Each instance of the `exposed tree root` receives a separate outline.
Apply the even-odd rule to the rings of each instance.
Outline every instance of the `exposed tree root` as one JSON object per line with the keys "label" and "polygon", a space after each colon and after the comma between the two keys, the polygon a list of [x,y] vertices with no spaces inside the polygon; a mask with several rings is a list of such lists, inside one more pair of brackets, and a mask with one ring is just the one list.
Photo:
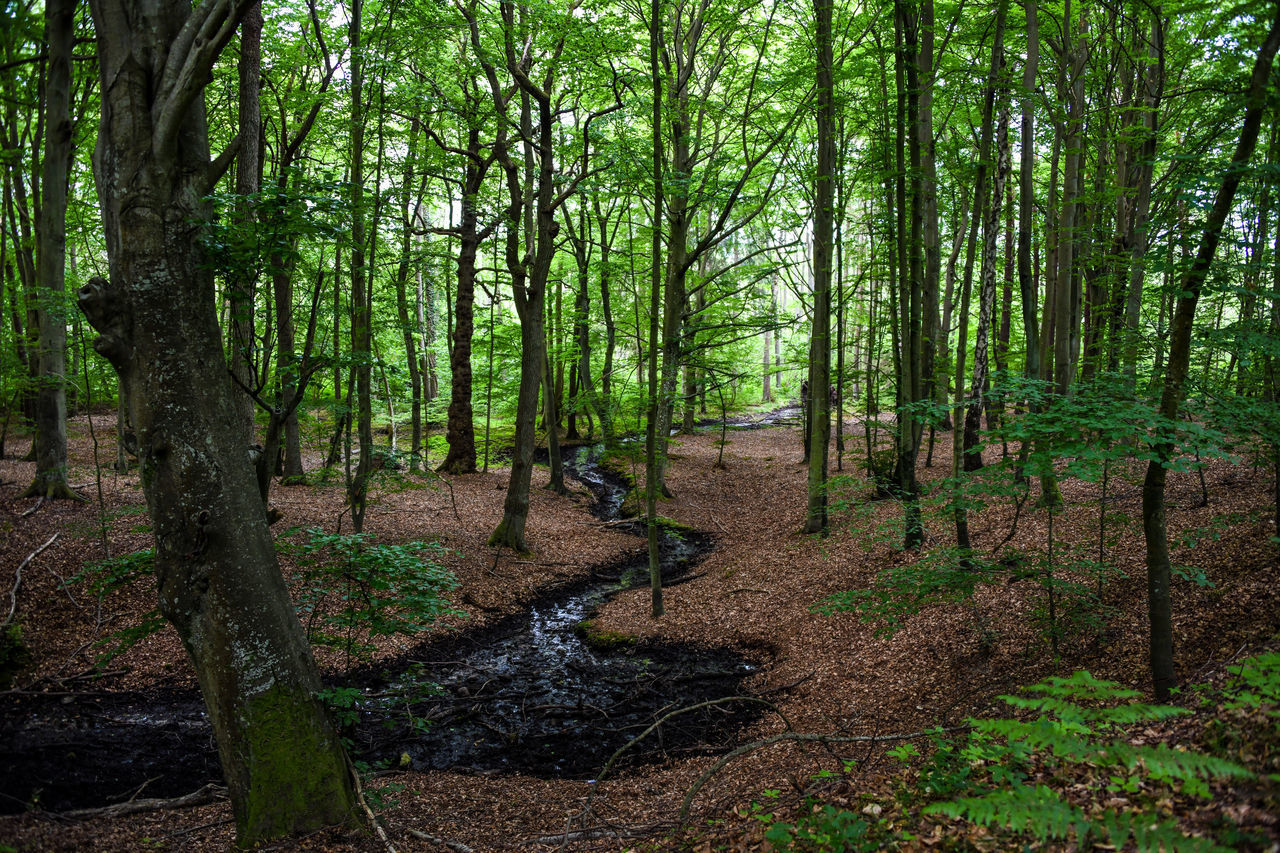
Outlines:
{"label": "exposed tree root", "polygon": [[87,503],[88,499],[73,490],[62,477],[42,475],[38,474],[31,484],[19,495],[19,499],[32,498],[38,498],[42,501],[63,499]]}

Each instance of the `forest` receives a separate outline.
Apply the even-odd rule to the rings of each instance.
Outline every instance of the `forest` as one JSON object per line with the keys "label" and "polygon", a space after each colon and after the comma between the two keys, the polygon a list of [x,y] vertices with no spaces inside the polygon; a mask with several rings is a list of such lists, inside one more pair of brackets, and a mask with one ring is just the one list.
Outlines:
{"label": "forest", "polygon": [[1276,850],[1280,829],[1280,3],[1131,0],[616,0],[5,0],[0,47],[0,850],[760,850]]}

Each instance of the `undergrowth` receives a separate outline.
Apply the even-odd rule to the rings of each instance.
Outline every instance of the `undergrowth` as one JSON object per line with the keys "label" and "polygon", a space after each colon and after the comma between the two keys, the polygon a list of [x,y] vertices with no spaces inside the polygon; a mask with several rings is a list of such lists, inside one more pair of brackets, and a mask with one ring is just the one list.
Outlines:
{"label": "undergrowth", "polygon": [[1216,785],[1227,784],[1262,803],[1258,811],[1274,814],[1280,792],[1280,653],[1268,652],[1229,668],[1230,680],[1221,688],[1197,687],[1186,695],[1206,716],[1200,750],[1175,742],[1167,721],[1196,713],[1191,708],[1144,703],[1138,693],[1080,670],[1068,678],[1052,677],[1003,698],[1012,716],[970,720],[967,734],[949,737],[937,732],[925,753],[909,742],[891,749],[888,754],[904,766],[894,803],[870,802],[857,812],[809,796],[796,817],[780,821],[767,805],[779,792],[767,790],[750,815],[768,827],[764,838],[778,851],[827,851],[892,849],[917,839],[955,849],[1032,849],[1056,842],[1078,849],[1094,848],[1181,851],[1265,849],[1273,842],[1257,827],[1240,826],[1224,814],[1207,825],[1190,826],[1178,818],[1212,803]]}

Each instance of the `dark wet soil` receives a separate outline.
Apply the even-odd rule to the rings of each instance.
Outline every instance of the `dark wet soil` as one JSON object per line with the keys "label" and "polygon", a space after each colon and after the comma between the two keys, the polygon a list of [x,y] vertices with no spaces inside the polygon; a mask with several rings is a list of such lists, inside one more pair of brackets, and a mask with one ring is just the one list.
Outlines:
{"label": "dark wet soil", "polygon": [[[355,757],[373,767],[405,767],[484,773],[517,771],[545,777],[592,778],[614,752],[671,710],[740,693],[741,682],[758,664],[732,650],[634,642],[628,637],[595,634],[588,621],[592,610],[618,590],[647,582],[647,558],[641,556],[625,563],[598,567],[591,578],[548,590],[525,611],[480,630],[459,633],[419,647],[404,658],[359,671],[332,688],[344,736],[350,739]],[[56,811],[105,805],[135,796],[164,797],[185,794],[221,777],[216,750],[198,692],[163,688],[149,693],[7,694],[0,699],[0,814],[35,808]],[[758,711],[748,703],[732,703],[678,716],[627,752],[628,762],[660,760],[671,755],[723,751]],[[566,452],[566,471],[593,490],[598,516],[613,517],[628,487],[575,450]],[[662,547],[664,584],[686,580],[712,543],[702,534],[666,532]]]}

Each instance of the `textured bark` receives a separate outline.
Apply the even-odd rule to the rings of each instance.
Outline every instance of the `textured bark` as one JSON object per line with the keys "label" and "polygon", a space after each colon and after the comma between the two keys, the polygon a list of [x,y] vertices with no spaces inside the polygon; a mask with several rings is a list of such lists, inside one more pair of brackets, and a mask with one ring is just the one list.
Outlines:
{"label": "textured bark", "polygon": [[[984,210],[982,264],[980,272],[979,321],[975,338],[973,375],[964,426],[964,467],[966,471],[979,470],[983,465],[982,455],[978,449],[978,433],[989,382],[990,366],[990,341],[996,294],[996,249],[1002,212],[1006,179],[1009,171],[1008,108],[1002,105],[996,133],[996,165],[992,193]],[[995,50],[1000,51],[1002,45],[997,45]]]}
{"label": "textured bark", "polygon": [[234,410],[214,307],[214,281],[199,249],[199,223],[208,219],[209,163],[202,91],[211,67],[247,5],[215,0],[195,8],[182,0],[162,0],[142,6],[122,0],[92,0],[102,87],[101,125],[94,162],[109,259],[111,280],[96,279],[80,291],[80,307],[101,336],[94,344],[120,374],[137,434],[143,485],[155,533],[156,574],[161,612],[173,625],[192,659],[214,730],[242,845],[356,820],[346,758],[316,694],[321,684],[282,578]]}
{"label": "textured bark", "polygon": [[471,128],[468,133],[467,159],[462,190],[461,217],[457,230],[459,241],[453,328],[450,353],[451,391],[447,420],[446,434],[449,450],[437,471],[455,474],[469,473],[476,471],[476,451],[472,397],[473,391],[471,356],[474,331],[474,297],[478,248],[482,239],[478,227],[477,196],[482,186],[488,163],[479,159],[480,141],[478,128]]}
{"label": "textured bark", "polygon": [[49,54],[45,88],[45,134],[41,181],[43,195],[37,231],[38,244],[37,273],[39,332],[39,380],[35,411],[36,434],[34,443],[36,474],[32,484],[23,492],[22,497],[81,499],[69,486],[66,479],[66,319],[64,315],[65,270],[65,219],[67,206],[68,172],[74,149],[70,108],[71,66],[75,3],[71,0],[48,0],[44,9]]}

